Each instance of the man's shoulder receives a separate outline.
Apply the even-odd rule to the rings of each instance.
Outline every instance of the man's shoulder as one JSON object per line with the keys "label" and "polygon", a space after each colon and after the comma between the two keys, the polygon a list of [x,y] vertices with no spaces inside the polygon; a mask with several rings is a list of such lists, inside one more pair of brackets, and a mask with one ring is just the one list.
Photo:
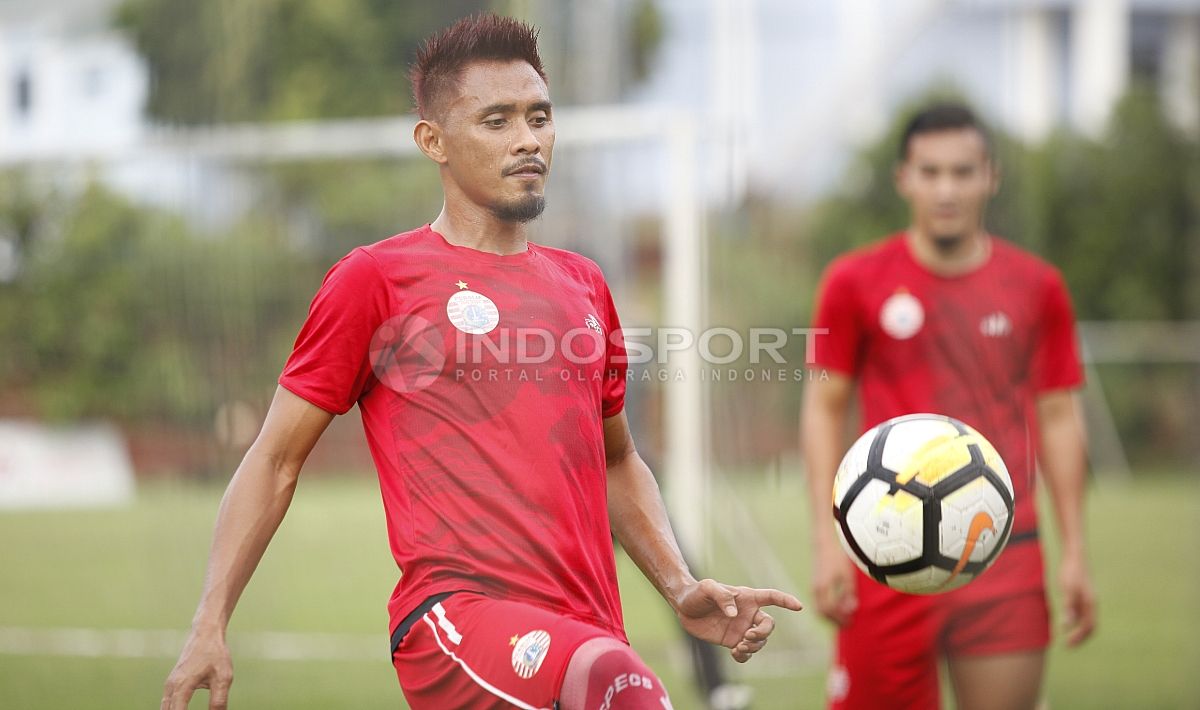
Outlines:
{"label": "man's shoulder", "polygon": [[576,276],[585,276],[590,279],[604,281],[603,272],[597,263],[591,259],[579,253],[565,249],[538,244],[531,244],[531,248],[536,249],[539,254],[555,265]]}
{"label": "man's shoulder", "polygon": [[399,233],[380,240],[376,242],[358,247],[350,253],[360,252],[370,256],[381,263],[404,255],[420,249],[423,242],[423,238],[429,230],[429,225],[424,225],[405,232]]}
{"label": "man's shoulder", "polygon": [[857,277],[862,274],[868,274],[893,265],[904,249],[903,234],[898,233],[883,237],[864,245],[852,249],[837,256],[825,269],[827,278],[838,276],[843,278],[850,277]]}
{"label": "man's shoulder", "polygon": [[1054,281],[1061,278],[1061,273],[1058,268],[1037,254],[1004,238],[992,235],[993,253],[999,263],[1003,264],[1005,268],[1015,271],[1040,280]]}

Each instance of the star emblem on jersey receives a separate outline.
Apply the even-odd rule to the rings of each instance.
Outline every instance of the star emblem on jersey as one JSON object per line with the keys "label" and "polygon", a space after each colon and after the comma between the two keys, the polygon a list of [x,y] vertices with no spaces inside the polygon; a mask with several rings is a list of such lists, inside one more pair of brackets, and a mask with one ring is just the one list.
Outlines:
{"label": "star emblem on jersey", "polygon": [[[469,290],[460,290],[452,295],[447,302],[446,309],[447,316],[453,325],[462,332],[474,335],[480,335],[488,333],[498,325],[499,319],[498,309],[493,301],[485,295]],[[459,285],[465,287],[465,283],[460,281]]]}
{"label": "star emblem on jersey", "polygon": [[905,340],[911,338],[919,332],[924,322],[924,310],[920,301],[905,289],[901,288],[883,302],[880,312],[880,324],[885,333],[898,340]]}
{"label": "star emblem on jersey", "polygon": [[513,648],[511,659],[514,672],[522,678],[526,679],[530,678],[538,672],[548,652],[552,638],[549,633],[543,630],[536,630],[527,633],[518,639]]}
{"label": "star emblem on jersey", "polygon": [[584,320],[585,325],[589,328],[602,335],[603,335],[603,329],[599,321],[595,315],[589,313]]}

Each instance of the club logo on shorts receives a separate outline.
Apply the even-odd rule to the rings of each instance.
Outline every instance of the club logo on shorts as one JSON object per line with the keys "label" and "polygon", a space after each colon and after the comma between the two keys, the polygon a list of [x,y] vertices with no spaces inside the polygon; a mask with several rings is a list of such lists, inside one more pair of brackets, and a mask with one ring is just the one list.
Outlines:
{"label": "club logo on shorts", "polygon": [[[453,325],[460,331],[474,335],[480,335],[488,333],[498,325],[499,319],[498,309],[493,301],[485,295],[469,290],[460,290],[452,295],[447,302],[446,309],[447,316]],[[460,281],[460,288],[465,287]]]}
{"label": "club logo on shorts", "polygon": [[919,300],[905,289],[900,288],[884,302],[880,312],[880,325],[885,332],[892,337],[899,340],[909,339],[918,333],[923,325],[924,319],[924,310]]}
{"label": "club logo on shorts", "polygon": [[538,672],[548,652],[552,638],[549,633],[543,630],[536,630],[525,634],[515,643],[512,653],[511,659],[514,672],[522,678],[529,679]]}
{"label": "club logo on shorts", "polygon": [[589,313],[584,320],[585,326],[593,330],[603,336],[603,328],[595,315]]}
{"label": "club logo on shorts", "polygon": [[828,700],[833,703],[839,702],[845,699],[848,694],[850,687],[850,679],[848,671],[844,666],[834,664],[831,668],[827,677],[826,686],[826,691]]}

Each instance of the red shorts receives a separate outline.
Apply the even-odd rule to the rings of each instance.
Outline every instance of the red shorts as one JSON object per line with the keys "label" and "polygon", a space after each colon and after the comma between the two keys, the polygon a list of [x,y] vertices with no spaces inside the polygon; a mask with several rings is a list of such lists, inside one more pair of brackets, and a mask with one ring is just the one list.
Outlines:
{"label": "red shorts", "polygon": [[553,709],[571,656],[582,643],[596,637],[613,637],[604,629],[525,603],[492,599],[475,593],[459,592],[437,603],[408,629],[392,658],[405,698],[413,710],[437,710],[502,708]]}
{"label": "red shorts", "polygon": [[[1050,639],[1049,613],[1043,586],[1041,555],[1036,543],[1007,551],[997,562],[997,568],[1007,555],[1007,570],[989,570],[981,579],[947,594],[923,596],[898,593],[860,573],[857,580],[858,606],[849,623],[839,629],[834,664],[828,680],[829,707],[838,709],[892,707],[937,709],[940,702],[938,668],[941,657],[1002,654],[1045,649]],[[1036,588],[1028,585],[1005,592],[1004,578],[988,578],[996,571],[1037,580]]]}

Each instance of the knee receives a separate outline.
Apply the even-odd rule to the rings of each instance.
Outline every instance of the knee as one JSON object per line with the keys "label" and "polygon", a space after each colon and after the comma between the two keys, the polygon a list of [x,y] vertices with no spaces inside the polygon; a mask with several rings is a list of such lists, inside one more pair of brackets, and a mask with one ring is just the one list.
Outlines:
{"label": "knee", "polygon": [[671,707],[666,690],[654,673],[630,647],[613,638],[596,638],[582,644],[572,656],[564,681],[561,699],[563,710],[575,710],[585,708],[589,710],[640,710],[644,708],[658,710]]}

